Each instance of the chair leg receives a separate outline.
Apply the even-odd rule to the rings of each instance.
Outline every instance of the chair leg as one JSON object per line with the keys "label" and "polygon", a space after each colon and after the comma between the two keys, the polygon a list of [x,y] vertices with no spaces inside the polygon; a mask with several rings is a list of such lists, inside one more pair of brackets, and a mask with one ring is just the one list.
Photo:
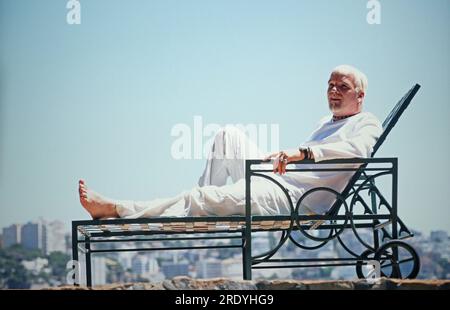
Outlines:
{"label": "chair leg", "polygon": [[[377,214],[377,197],[374,191],[373,190],[370,194],[371,200],[372,213],[375,214]],[[379,237],[378,230],[374,228],[373,229],[373,241],[374,249],[377,251],[380,245],[379,242]],[[371,223],[373,223],[374,227],[378,224],[378,221],[375,220]]]}
{"label": "chair leg", "polygon": [[85,259],[86,257],[86,284],[88,287],[92,287],[92,283],[91,264],[91,252],[89,238],[86,238],[85,249],[86,247]]}
{"label": "chair leg", "polygon": [[73,269],[74,275],[73,273],[74,286],[79,286],[79,283],[76,281],[79,279],[78,275],[75,273],[79,273],[79,269],[78,258],[79,260],[78,253],[78,229],[76,224],[72,224],[72,258],[74,265],[73,264],[74,271]]}
{"label": "chair leg", "polygon": [[252,279],[251,248],[251,233],[246,230],[248,229],[244,229],[243,232],[243,251],[242,255],[243,263],[243,279],[246,280],[250,280]]}

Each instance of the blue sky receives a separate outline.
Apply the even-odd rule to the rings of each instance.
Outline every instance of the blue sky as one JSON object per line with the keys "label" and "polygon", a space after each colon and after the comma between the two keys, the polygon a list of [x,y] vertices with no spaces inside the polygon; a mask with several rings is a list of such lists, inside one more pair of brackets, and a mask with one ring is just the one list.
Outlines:
{"label": "blue sky", "polygon": [[446,195],[450,182],[449,143],[450,27],[450,0],[399,0],[381,1],[381,25],[368,25],[366,0],[284,0],[280,1],[238,0],[155,0],[151,1],[81,0],[81,25],[66,24],[66,0],[0,0],[0,227],[40,217],[68,221],[88,218],[77,199],[77,180],[84,177],[91,187],[113,198],[142,200],[170,196],[194,186],[204,166],[203,160],[174,160],[171,156],[171,128],[178,123],[193,125],[194,115],[201,115],[205,123],[232,124],[279,124],[281,148],[297,147],[315,127],[319,119],[328,113],[325,93],[329,72],[335,66],[344,63],[354,64],[370,77],[365,109],[383,119],[401,96],[417,81],[423,88],[377,155],[399,157],[399,213],[408,226],[426,231],[433,229],[450,230],[450,207]]}

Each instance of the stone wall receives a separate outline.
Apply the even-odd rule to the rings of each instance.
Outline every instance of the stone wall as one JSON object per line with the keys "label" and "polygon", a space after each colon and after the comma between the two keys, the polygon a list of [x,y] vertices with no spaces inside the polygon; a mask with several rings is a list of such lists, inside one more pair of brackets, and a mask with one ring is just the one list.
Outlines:
{"label": "stone wall", "polygon": [[224,278],[198,280],[183,276],[179,276],[172,279],[157,283],[138,283],[116,284],[107,285],[90,288],[84,287],[64,286],[56,288],[48,288],[52,290],[71,290],[75,289],[82,290],[90,289],[95,290],[197,290],[201,289],[214,290],[324,290],[385,290],[383,289],[396,290],[423,289],[430,290],[450,290],[450,280],[399,280],[382,278],[374,282],[369,282],[365,280],[341,281],[296,280],[266,280],[244,281],[235,281]]}

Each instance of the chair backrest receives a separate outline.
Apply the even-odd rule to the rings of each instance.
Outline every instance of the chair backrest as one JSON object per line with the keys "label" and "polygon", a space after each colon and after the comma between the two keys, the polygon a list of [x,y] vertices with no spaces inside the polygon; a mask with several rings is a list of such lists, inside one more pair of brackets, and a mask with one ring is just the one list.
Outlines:
{"label": "chair backrest", "polygon": [[[400,100],[395,106],[384,121],[382,125],[383,127],[383,131],[381,135],[378,139],[374,147],[371,156],[372,158],[385,140],[388,135],[396,124],[403,113],[409,105],[412,100],[421,86],[419,84],[415,84]],[[346,187],[342,193],[342,197],[347,197],[354,185],[358,180],[362,173],[362,169],[367,165],[362,165],[360,170],[357,171],[350,180]],[[343,203],[339,200],[336,201],[327,213],[328,214],[332,214],[338,211],[340,206]]]}
{"label": "chair backrest", "polygon": [[395,106],[382,124],[383,128],[383,132],[377,141],[373,149],[371,157],[373,157],[388,135],[410,103],[420,88],[421,87],[419,84],[415,84],[404,96]]}

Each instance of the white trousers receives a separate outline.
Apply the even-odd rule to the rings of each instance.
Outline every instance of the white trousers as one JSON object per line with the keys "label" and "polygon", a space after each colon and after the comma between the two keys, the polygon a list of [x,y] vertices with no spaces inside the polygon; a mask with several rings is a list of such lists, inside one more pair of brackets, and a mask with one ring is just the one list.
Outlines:
{"label": "white trousers", "polygon": [[[145,201],[116,201],[117,211],[120,217],[131,218],[166,216],[206,216],[211,215],[224,216],[245,214],[245,159],[263,158],[265,154],[259,150],[256,144],[252,141],[240,130],[232,126],[227,126],[217,133],[203,173],[199,180],[199,186],[170,198]],[[266,179],[259,177],[252,179],[251,187],[252,197],[251,203],[252,214],[257,215],[286,214],[290,213],[289,200],[285,193],[274,183]],[[291,186],[284,182],[282,178],[276,176],[272,173],[270,177],[274,177],[286,187]],[[229,176],[233,184],[226,184]],[[272,164],[267,166],[271,168]]]}

